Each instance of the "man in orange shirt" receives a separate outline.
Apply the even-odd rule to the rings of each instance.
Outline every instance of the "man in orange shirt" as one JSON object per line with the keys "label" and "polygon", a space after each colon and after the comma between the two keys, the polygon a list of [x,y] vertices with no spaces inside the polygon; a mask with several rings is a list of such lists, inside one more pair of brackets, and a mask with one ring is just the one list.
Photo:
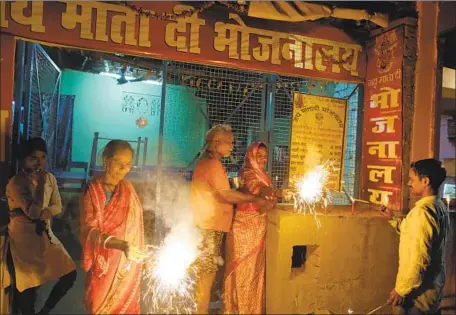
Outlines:
{"label": "man in orange shirt", "polygon": [[272,204],[264,198],[230,189],[228,178],[220,159],[231,155],[233,148],[234,137],[230,126],[221,124],[213,127],[206,133],[206,151],[197,163],[193,175],[191,188],[192,206],[194,222],[201,231],[203,237],[202,246],[202,254],[196,263],[198,268],[198,278],[195,289],[196,293],[197,314],[208,314],[211,290],[219,265],[224,264],[221,255],[221,245],[224,233],[230,231],[233,215],[233,204],[244,203],[256,203],[264,208],[272,208]]}

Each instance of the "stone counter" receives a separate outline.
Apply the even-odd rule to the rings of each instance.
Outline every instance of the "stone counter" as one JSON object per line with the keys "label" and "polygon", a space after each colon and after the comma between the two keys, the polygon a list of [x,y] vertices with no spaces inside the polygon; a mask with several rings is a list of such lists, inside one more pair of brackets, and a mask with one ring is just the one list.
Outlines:
{"label": "stone counter", "polygon": [[[365,313],[384,303],[394,285],[398,261],[398,235],[388,223],[378,212],[368,208],[356,208],[355,215],[351,215],[351,207],[329,207],[326,214],[317,215],[322,225],[319,229],[313,216],[296,214],[291,206],[281,205],[270,211],[268,215],[267,244],[266,250],[267,264],[266,276],[267,314],[304,314],[326,310],[338,314],[347,314],[350,307],[355,313]],[[385,307],[382,312],[390,312],[389,308]],[[293,251],[294,255],[295,267],[292,266]]]}

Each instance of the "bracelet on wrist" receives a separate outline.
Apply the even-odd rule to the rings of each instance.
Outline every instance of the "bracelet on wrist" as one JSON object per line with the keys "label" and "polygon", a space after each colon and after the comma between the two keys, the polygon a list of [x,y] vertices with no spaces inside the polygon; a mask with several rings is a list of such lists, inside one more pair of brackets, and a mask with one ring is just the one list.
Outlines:
{"label": "bracelet on wrist", "polygon": [[106,246],[109,240],[115,237],[111,235],[107,237],[103,243],[103,248],[106,249],[107,249]]}

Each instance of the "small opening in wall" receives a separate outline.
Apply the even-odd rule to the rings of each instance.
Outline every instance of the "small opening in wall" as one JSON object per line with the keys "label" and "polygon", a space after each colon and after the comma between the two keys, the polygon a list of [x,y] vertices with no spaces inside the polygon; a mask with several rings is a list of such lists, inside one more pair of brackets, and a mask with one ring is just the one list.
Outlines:
{"label": "small opening in wall", "polygon": [[291,277],[293,278],[301,275],[308,274],[319,274],[320,258],[319,245],[297,245],[293,247],[293,251],[291,259]]}
{"label": "small opening in wall", "polygon": [[307,246],[303,245],[299,245],[297,246],[293,246],[292,264],[292,268],[299,268],[303,266],[306,260]]}

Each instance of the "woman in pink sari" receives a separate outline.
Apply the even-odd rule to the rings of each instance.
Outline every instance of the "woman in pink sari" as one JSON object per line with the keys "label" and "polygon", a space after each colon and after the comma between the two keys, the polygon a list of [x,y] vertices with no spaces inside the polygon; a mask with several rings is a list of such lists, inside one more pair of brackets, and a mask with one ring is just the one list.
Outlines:
{"label": "woman in pink sari", "polygon": [[89,314],[140,314],[140,296],[141,266],[139,259],[141,255],[139,250],[143,247],[144,239],[142,207],[132,184],[124,178],[129,171],[134,151],[128,142],[120,140],[111,140],[103,151],[103,165],[105,169],[104,174],[90,181],[83,195],[83,209],[81,217],[81,244],[83,248],[83,268],[86,273],[85,292],[84,303]]}
{"label": "woman in pink sari", "polygon": [[[238,206],[233,222],[232,229],[227,235],[226,255],[227,263],[225,271],[224,292],[224,306],[226,314],[265,314],[265,241],[267,222],[267,216],[255,203],[246,203]],[[241,179],[244,183],[243,189],[248,193],[269,197],[275,204],[279,191],[273,188],[271,180],[265,169],[268,158],[267,146],[261,142],[256,142],[250,145],[245,156],[244,166],[240,172]]]}

